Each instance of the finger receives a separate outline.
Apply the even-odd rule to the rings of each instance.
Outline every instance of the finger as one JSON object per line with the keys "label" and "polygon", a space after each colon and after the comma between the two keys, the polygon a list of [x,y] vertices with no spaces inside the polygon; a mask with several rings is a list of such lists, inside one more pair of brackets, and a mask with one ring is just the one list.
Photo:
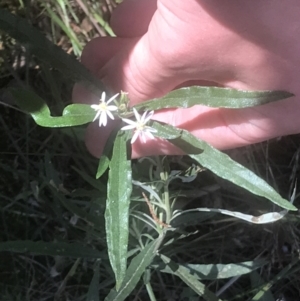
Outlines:
{"label": "finger", "polygon": [[82,53],[81,59],[81,63],[85,65],[91,72],[95,74],[112,58],[132,41],[131,39],[121,38],[104,37],[100,37],[92,40],[86,45]]}
{"label": "finger", "polygon": [[[299,132],[300,122],[296,117],[299,111],[300,103],[294,98],[289,99],[254,108],[240,109],[226,109],[210,108],[202,106],[197,106],[187,109],[166,110],[157,112],[154,114],[152,119],[166,123],[189,131],[195,136],[207,142],[218,149],[226,149],[244,146],[280,136],[290,134],[294,134]],[[159,139],[149,139],[144,143],[138,139],[132,146],[132,157],[137,158],[145,156],[160,155],[172,155],[183,154],[180,150],[167,141]],[[91,143],[92,153],[97,156],[101,155]],[[281,118],[284,110],[289,118]]]}
{"label": "finger", "polygon": [[143,37],[130,43],[125,47],[99,71],[98,76],[100,79],[114,91],[119,91],[121,90],[128,93],[132,105],[133,105],[139,102],[153,98],[160,97],[173,89],[182,82],[181,78],[174,78],[174,71],[166,67],[164,63],[159,60],[152,52],[151,54],[152,47],[149,47],[146,36]]}
{"label": "finger", "polygon": [[[161,96],[172,90],[183,82],[191,80],[205,79],[207,80],[221,83],[230,81],[233,77],[232,72],[228,72],[230,64],[224,63],[223,53],[214,56],[212,49],[210,36],[214,29],[221,26],[215,22],[213,28],[203,29],[199,35],[201,38],[195,40],[193,33],[185,31],[179,27],[184,25],[188,30],[190,26],[179,21],[175,18],[178,24],[170,26],[170,22],[174,19],[174,14],[166,9],[166,8],[155,11],[147,34],[138,39],[134,40],[132,44],[125,47],[99,71],[98,76],[115,91],[122,90],[128,93],[132,105],[142,101]],[[219,42],[220,38],[226,29],[213,36]],[[183,15],[184,20],[190,16],[186,11]],[[201,51],[196,50],[199,41],[201,45]],[[191,41],[195,42],[187,44],[183,41]],[[221,60],[222,63],[215,64]],[[195,7],[199,10],[198,6]]]}
{"label": "finger", "polygon": [[[96,75],[99,70],[114,56],[124,47],[128,45],[132,40],[120,38],[102,37],[101,38],[97,38],[88,43],[84,49],[82,54],[81,61],[92,73]],[[99,102],[99,97],[93,94],[82,85],[78,83],[74,85],[72,96],[72,101],[75,103],[82,103],[93,104]]]}
{"label": "finger", "polygon": [[110,24],[115,34],[119,37],[137,37],[141,36],[147,32],[148,26],[155,11],[157,7],[157,0],[126,0],[119,5],[114,11],[110,20]]}

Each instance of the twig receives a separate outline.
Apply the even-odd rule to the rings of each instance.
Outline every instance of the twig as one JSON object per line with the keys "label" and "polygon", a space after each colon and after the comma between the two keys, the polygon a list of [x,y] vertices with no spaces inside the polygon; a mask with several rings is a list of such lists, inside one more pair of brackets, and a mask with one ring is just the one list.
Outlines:
{"label": "twig", "polygon": [[154,211],[153,207],[151,203],[143,191],[142,194],[149,208],[150,213],[152,217],[155,221],[158,224],[166,228],[168,228],[171,226],[167,224],[159,220],[159,219],[156,215]]}

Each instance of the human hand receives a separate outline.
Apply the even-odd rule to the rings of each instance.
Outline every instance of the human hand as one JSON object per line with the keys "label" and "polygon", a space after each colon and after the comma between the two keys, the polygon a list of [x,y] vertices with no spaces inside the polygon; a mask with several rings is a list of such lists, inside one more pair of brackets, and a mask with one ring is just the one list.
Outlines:
{"label": "human hand", "polygon": [[[82,62],[109,87],[116,92],[122,90],[128,92],[132,105],[145,100],[162,96],[178,86],[197,84],[206,85],[210,84],[238,89],[255,90],[285,90],[295,94],[293,98],[258,107],[238,110],[216,109],[198,106],[187,109],[163,110],[154,114],[153,118],[188,130],[198,137],[221,149],[235,147],[254,143],[278,136],[300,132],[300,112],[298,76],[300,75],[300,42],[298,38],[300,29],[299,13],[300,7],[298,0],[262,0],[252,1],[212,0],[208,1],[202,0],[126,0],[113,13],[111,24],[118,38],[96,38],[87,45],[82,56]],[[87,132],[86,138],[87,148],[96,156],[100,155],[110,131],[116,125],[112,121],[107,127],[99,129],[97,123],[92,123]],[[145,143],[138,141],[133,144],[132,155],[136,157],[158,154],[175,154],[179,151],[166,142],[149,140]],[[98,99],[78,85],[74,89],[74,102],[98,103]]]}

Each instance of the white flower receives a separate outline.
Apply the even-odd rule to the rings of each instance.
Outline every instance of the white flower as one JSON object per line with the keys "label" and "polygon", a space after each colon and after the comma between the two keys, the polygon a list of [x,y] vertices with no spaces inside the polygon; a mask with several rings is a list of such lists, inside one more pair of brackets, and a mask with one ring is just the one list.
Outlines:
{"label": "white flower", "polygon": [[139,136],[141,138],[144,143],[146,140],[146,136],[147,136],[152,139],[154,139],[152,132],[157,132],[156,129],[150,127],[146,125],[154,114],[154,111],[152,111],[147,114],[147,111],[144,112],[142,116],[140,115],[139,114],[135,108],[133,108],[133,111],[136,118],[136,121],[135,121],[128,119],[121,119],[125,122],[129,124],[129,125],[122,127],[121,130],[126,130],[135,129],[135,132],[131,140],[132,145],[136,140]]}
{"label": "white flower", "polygon": [[117,106],[113,105],[107,105],[111,102],[120,94],[118,93],[112,97],[107,101],[105,101],[106,95],[106,94],[104,91],[101,96],[101,97],[100,101],[98,105],[91,105],[91,109],[92,108],[97,112],[95,118],[92,120],[95,121],[99,116],[99,127],[101,127],[101,125],[106,126],[107,124],[107,116],[108,116],[112,119],[114,119],[114,117],[111,111],[115,111],[118,110]]}

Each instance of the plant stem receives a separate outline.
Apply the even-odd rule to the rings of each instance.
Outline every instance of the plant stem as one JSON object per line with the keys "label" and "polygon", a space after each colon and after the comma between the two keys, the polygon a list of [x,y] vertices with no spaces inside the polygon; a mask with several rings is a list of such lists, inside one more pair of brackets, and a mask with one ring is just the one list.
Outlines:
{"label": "plant stem", "polygon": [[167,179],[168,181],[168,175],[166,171],[164,174],[164,182],[165,180],[164,189],[164,200],[166,215],[166,222],[168,225],[171,219],[171,210],[170,197],[169,193],[168,184]]}
{"label": "plant stem", "polygon": [[[166,222],[168,225],[170,221],[172,216],[172,212],[169,195],[168,182],[169,175],[165,168],[163,168],[163,165],[160,159],[160,157],[157,157],[157,167],[160,172],[160,177],[164,184],[163,185],[163,194],[164,208],[166,215]],[[163,221],[160,216],[160,221],[163,222]]]}
{"label": "plant stem", "polygon": [[146,285],[146,287],[149,297],[151,301],[157,301],[156,297],[155,296],[150,282],[149,281]]}

